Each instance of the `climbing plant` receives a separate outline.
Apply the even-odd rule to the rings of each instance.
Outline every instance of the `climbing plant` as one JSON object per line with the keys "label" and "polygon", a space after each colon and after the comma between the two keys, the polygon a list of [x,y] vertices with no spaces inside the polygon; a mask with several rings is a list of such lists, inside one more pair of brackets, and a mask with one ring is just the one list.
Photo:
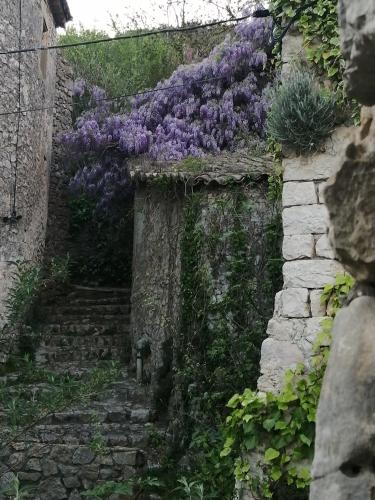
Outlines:
{"label": "climbing plant", "polygon": [[303,35],[307,59],[314,64],[321,74],[326,75],[337,86],[343,86],[343,72],[345,68],[345,64],[341,54],[337,8],[337,0],[317,0],[313,1],[305,0],[272,0],[271,4],[271,8],[278,24],[283,26],[296,17],[295,25]]}
{"label": "climbing plant", "polygon": [[[354,283],[350,275],[339,275],[334,284],[325,286],[322,296],[322,302],[328,306],[329,316],[322,323],[322,330],[314,346],[313,367],[308,373],[302,364],[294,370],[290,370],[286,373],[283,387],[280,393],[259,394],[248,388],[241,394],[235,394],[227,404],[231,412],[226,421],[227,440],[220,456],[225,457],[232,455],[236,456],[236,475],[252,492],[256,498],[279,498],[278,493],[284,484],[303,490],[309,486],[311,478],[309,464],[312,459],[315,428],[316,412],[323,378],[328,358],[333,319],[343,303]],[[260,455],[253,464],[247,457],[256,450]]]}

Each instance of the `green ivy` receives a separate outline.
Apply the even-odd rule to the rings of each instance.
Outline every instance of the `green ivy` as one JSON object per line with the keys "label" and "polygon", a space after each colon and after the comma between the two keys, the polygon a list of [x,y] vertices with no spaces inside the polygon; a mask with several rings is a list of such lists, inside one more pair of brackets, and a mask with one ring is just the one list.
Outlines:
{"label": "green ivy", "polygon": [[[226,442],[221,453],[221,457],[236,456],[236,477],[248,486],[256,498],[275,498],[280,487],[284,484],[303,490],[309,486],[311,480],[309,466],[312,461],[316,414],[324,373],[327,364],[333,319],[355,282],[348,274],[338,276],[335,283],[326,286],[322,295],[322,301],[327,305],[330,316],[322,322],[322,330],[314,346],[313,369],[308,373],[302,364],[294,370],[287,371],[284,384],[280,393],[259,394],[247,388],[242,394],[235,394],[228,403],[231,412],[226,421]],[[252,463],[246,458],[253,452],[260,453],[258,463]]]}
{"label": "green ivy", "polygon": [[[337,8],[337,0],[317,0],[314,5],[303,11],[295,23],[297,27],[303,35],[307,58],[311,62],[320,70],[321,74],[327,75],[337,86],[341,86],[343,81],[343,72],[345,68],[345,63],[341,55]],[[283,26],[295,17],[298,10],[305,4],[310,3],[306,0],[272,0],[271,7],[279,25]]]}
{"label": "green ivy", "polygon": [[308,0],[271,0],[271,9],[279,26],[285,26],[301,12],[294,24],[303,35],[305,52],[307,59],[313,66],[320,77],[327,79],[331,82],[332,89],[336,92],[338,103],[341,107],[344,121],[350,116],[355,123],[359,122],[360,107],[356,101],[348,99],[344,87],[344,78],[345,62],[341,52],[338,16],[338,0],[318,0],[311,6],[301,11],[299,9],[308,4]]}

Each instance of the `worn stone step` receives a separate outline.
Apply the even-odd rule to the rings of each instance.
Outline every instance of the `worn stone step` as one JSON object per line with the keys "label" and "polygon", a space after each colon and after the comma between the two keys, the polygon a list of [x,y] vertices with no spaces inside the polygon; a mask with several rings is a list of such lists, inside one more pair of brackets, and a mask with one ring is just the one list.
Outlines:
{"label": "worn stone step", "polygon": [[126,295],[115,297],[104,297],[88,298],[76,296],[68,296],[63,298],[59,303],[65,306],[90,306],[113,305],[128,305],[130,301],[130,292],[128,297]]}
{"label": "worn stone step", "polygon": [[55,348],[75,347],[79,348],[94,347],[98,348],[105,347],[110,347],[110,346],[122,348],[130,348],[130,341],[128,335],[124,334],[106,334],[89,336],[85,335],[67,335],[53,334],[44,338],[41,343],[39,349],[50,348],[57,347]]}
{"label": "worn stone step", "polygon": [[68,295],[69,298],[95,298],[93,299],[102,298],[125,297],[130,297],[130,293],[131,293],[129,288],[122,288],[100,287],[98,288],[94,287],[74,286],[72,291]]}
{"label": "worn stone step", "polygon": [[82,317],[107,315],[111,316],[118,315],[123,316],[128,315],[130,311],[130,306],[128,302],[123,304],[108,304],[74,305],[65,305],[58,304],[55,306],[42,307],[40,317],[45,317],[57,315],[61,316],[62,315],[75,316]]}
{"label": "worn stone step", "polygon": [[125,334],[130,332],[130,325],[127,321],[123,323],[103,324],[90,323],[84,324],[79,323],[68,323],[64,324],[56,323],[48,323],[43,326],[43,331],[45,334],[52,333],[67,335],[108,335]]}
{"label": "worn stone step", "polygon": [[97,347],[87,347],[81,350],[64,348],[48,347],[38,350],[35,355],[36,362],[42,364],[52,364],[55,362],[59,362],[82,361],[120,360],[125,358],[130,353],[126,353],[125,349],[111,346],[105,347]]}
{"label": "worn stone step", "polygon": [[24,441],[45,444],[63,444],[90,445],[100,431],[101,440],[106,447],[121,446],[143,448],[147,447],[149,443],[149,432],[147,427],[143,424],[139,424],[127,422],[123,423],[102,423],[98,429],[92,424],[82,424],[75,422],[74,423],[47,425],[38,425],[26,432],[22,439]]}
{"label": "worn stone step", "polygon": [[95,314],[91,314],[87,312],[81,315],[77,314],[64,313],[59,311],[52,314],[47,315],[41,318],[43,322],[44,321],[48,320],[48,323],[59,323],[64,324],[68,323],[87,324],[97,324],[116,323],[125,324],[130,322],[130,317],[128,313],[120,314],[106,314],[99,311]]}

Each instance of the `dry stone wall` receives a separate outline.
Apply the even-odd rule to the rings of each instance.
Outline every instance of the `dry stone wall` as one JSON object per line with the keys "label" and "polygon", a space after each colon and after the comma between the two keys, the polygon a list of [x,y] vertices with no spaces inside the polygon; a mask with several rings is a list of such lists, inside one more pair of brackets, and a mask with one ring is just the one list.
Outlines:
{"label": "dry stone wall", "polygon": [[321,322],[326,313],[325,309],[319,301],[323,286],[334,281],[336,275],[344,270],[336,259],[327,236],[328,217],[324,197],[324,189],[328,178],[337,171],[340,163],[339,151],[342,143],[348,137],[349,131],[345,128],[339,128],[326,143],[323,151],[311,155],[287,158],[283,162],[283,228],[284,232],[283,255],[285,261],[283,269],[284,287],[276,296],[274,315],[268,326],[268,337],[262,345],[261,366],[261,376],[258,382],[259,391],[274,391],[279,389],[282,384],[285,371],[299,363],[309,366],[312,354],[312,347],[319,331]]}

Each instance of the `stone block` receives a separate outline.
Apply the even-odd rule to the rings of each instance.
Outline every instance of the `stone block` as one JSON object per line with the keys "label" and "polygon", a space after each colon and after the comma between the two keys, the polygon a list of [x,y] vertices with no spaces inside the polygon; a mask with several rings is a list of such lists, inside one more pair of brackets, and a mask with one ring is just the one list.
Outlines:
{"label": "stone block", "polygon": [[335,254],[328,237],[325,233],[325,235],[323,235],[317,239],[315,252],[317,257],[325,258],[329,259],[333,259],[335,258]]}
{"label": "stone block", "polygon": [[267,334],[268,336],[281,341],[293,341],[297,337],[302,337],[306,325],[304,319],[299,319],[273,318],[268,322]]}
{"label": "stone block", "polygon": [[283,242],[283,256],[285,260],[295,260],[308,258],[311,259],[314,255],[314,237],[311,235],[294,235],[292,236],[285,236]]}
{"label": "stone block", "polygon": [[324,204],[325,202],[325,191],[327,184],[326,182],[321,182],[317,185],[318,195],[318,201],[320,204]]}
{"label": "stone block", "polygon": [[332,175],[336,173],[340,166],[340,156],[343,142],[347,140],[351,134],[351,129],[346,127],[339,127],[326,142],[324,152],[318,152],[310,155],[306,155],[283,160],[284,172],[284,182],[297,181],[319,181],[328,179]]}
{"label": "stone block", "polygon": [[280,341],[270,338],[268,338],[263,342],[261,350],[261,357],[260,368],[262,376],[258,379],[258,390],[266,392],[278,390],[282,385],[284,378],[284,374],[287,369],[295,367],[298,364],[304,362],[304,356],[298,346],[289,342]]}
{"label": "stone block", "polygon": [[41,463],[43,475],[47,477],[54,475],[58,473],[58,468],[55,462],[51,460],[45,459]]}
{"label": "stone block", "polygon": [[318,199],[314,182],[286,182],[283,186],[282,201],[283,207],[288,207],[292,206],[318,204]]}
{"label": "stone block", "polygon": [[95,455],[91,449],[87,447],[79,447],[73,452],[72,463],[75,465],[79,465],[90,464],[95,459]]}
{"label": "stone block", "polygon": [[328,216],[326,207],[324,205],[314,204],[316,205],[300,206],[285,208],[283,211],[283,221],[284,235],[296,235],[319,234],[326,233]]}
{"label": "stone block", "polygon": [[336,275],[343,272],[341,264],[336,261],[328,260],[321,260],[316,259],[312,260],[286,262],[283,267],[284,285],[287,288],[309,288],[311,289],[322,288],[329,283],[334,283]]}
{"label": "stone block", "polygon": [[70,488],[68,489],[75,488],[79,488],[81,483],[80,482],[79,478],[76,476],[68,476],[64,478],[63,477],[63,482],[66,488]]}
{"label": "stone block", "polygon": [[323,290],[311,290],[310,295],[310,301],[311,311],[312,317],[324,317],[326,314],[326,305],[321,303],[321,295]]}
{"label": "stone block", "polygon": [[306,318],[310,316],[309,295],[309,291],[305,288],[289,288],[278,293],[275,300],[275,315],[290,318]]}

